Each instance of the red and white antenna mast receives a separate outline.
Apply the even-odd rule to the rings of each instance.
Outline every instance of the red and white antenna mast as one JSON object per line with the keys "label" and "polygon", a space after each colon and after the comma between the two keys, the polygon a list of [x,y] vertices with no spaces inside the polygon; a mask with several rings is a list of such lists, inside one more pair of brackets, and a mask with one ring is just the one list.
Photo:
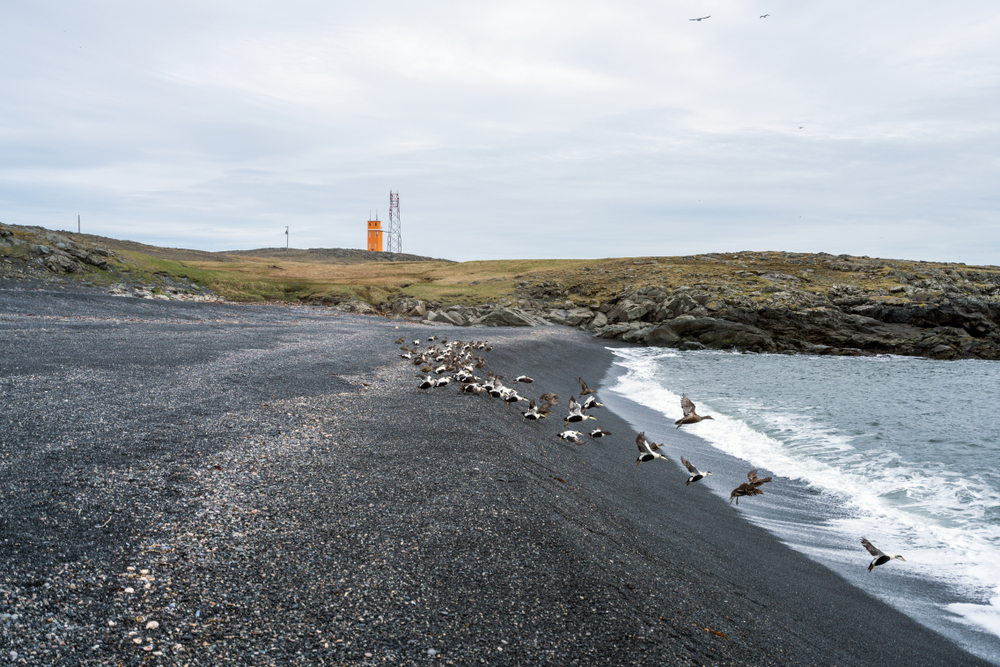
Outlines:
{"label": "red and white antenna mast", "polygon": [[390,202],[388,227],[387,232],[387,246],[386,250],[389,252],[402,253],[400,213],[399,208],[399,196],[398,191],[394,193],[390,191],[389,198]]}

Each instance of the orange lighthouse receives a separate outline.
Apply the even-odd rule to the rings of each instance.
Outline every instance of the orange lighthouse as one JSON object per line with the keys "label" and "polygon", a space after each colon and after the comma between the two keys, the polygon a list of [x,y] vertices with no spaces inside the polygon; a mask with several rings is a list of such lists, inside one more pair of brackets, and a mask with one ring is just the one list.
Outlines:
{"label": "orange lighthouse", "polygon": [[383,249],[383,243],[381,225],[380,221],[376,219],[377,220],[369,220],[367,224],[367,250],[381,252]]}

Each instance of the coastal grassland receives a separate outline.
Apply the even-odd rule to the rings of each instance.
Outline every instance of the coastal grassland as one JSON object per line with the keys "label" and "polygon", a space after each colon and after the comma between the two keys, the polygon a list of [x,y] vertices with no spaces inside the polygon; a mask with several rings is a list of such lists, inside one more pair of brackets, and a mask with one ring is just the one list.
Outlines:
{"label": "coastal grassland", "polygon": [[933,289],[940,279],[955,279],[983,289],[991,289],[1000,267],[970,267],[958,264],[782,252],[715,253],[695,256],[553,260],[427,261],[342,261],[326,258],[310,261],[300,254],[292,261],[271,255],[263,257],[229,254],[212,261],[174,261],[134,252],[124,252],[145,272],[185,277],[233,301],[304,301],[352,297],[380,306],[402,296],[450,305],[468,305],[504,301],[515,302],[526,296],[544,295],[547,300],[592,304],[647,286],[670,290],[683,286],[724,293],[728,297],[763,303],[787,292],[823,294],[864,292],[876,299],[912,300],[920,297],[914,290]]}
{"label": "coastal grassland", "polygon": [[308,301],[333,297],[356,297],[376,306],[401,296],[448,303],[471,304],[497,300],[510,293],[520,276],[530,273],[573,270],[594,263],[587,260],[501,260],[458,263],[443,261],[386,262],[284,261],[276,258],[229,255],[224,261],[175,262],[156,260],[158,266],[177,275],[196,279],[227,299],[238,301],[276,300],[291,301]]}

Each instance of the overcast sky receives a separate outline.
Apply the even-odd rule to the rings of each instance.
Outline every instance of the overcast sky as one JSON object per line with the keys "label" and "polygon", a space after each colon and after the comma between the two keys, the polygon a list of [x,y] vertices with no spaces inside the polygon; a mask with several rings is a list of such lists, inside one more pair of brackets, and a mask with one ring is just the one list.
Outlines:
{"label": "overcast sky", "polygon": [[564,258],[688,254],[713,251],[780,250],[1000,264],[1000,2],[985,2],[741,0],[573,2],[332,2],[37,0],[5,4],[0,43],[0,222],[75,230],[78,213],[86,232],[169,246],[217,250],[284,245],[286,224],[294,247],[365,247],[365,220],[376,210],[386,226],[389,190],[399,190],[404,251],[459,260],[534,257]]}

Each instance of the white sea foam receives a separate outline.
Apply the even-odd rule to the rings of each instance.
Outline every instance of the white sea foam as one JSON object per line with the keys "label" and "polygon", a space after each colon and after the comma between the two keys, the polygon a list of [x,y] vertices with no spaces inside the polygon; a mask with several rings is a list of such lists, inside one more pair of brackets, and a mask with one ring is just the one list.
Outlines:
{"label": "white sea foam", "polygon": [[[965,602],[939,605],[940,615],[1000,636],[1000,524],[987,519],[1000,508],[1000,493],[988,480],[952,472],[943,462],[907,460],[912,453],[901,447],[860,450],[852,444],[859,435],[848,433],[841,425],[826,423],[800,404],[793,409],[778,405],[766,405],[751,398],[726,401],[724,406],[696,397],[699,414],[713,414],[714,420],[701,422],[689,430],[725,453],[747,461],[770,474],[804,483],[817,492],[815,516],[823,518],[823,527],[798,525],[757,515],[757,521],[808,556],[827,563],[856,564],[858,553],[842,548],[866,535],[888,552],[904,552],[908,565],[893,570],[893,575],[940,582]],[[649,350],[615,349],[620,364],[628,370],[610,390],[673,419],[681,417],[680,394],[667,388],[670,374],[664,370],[676,353],[657,353]]]}

